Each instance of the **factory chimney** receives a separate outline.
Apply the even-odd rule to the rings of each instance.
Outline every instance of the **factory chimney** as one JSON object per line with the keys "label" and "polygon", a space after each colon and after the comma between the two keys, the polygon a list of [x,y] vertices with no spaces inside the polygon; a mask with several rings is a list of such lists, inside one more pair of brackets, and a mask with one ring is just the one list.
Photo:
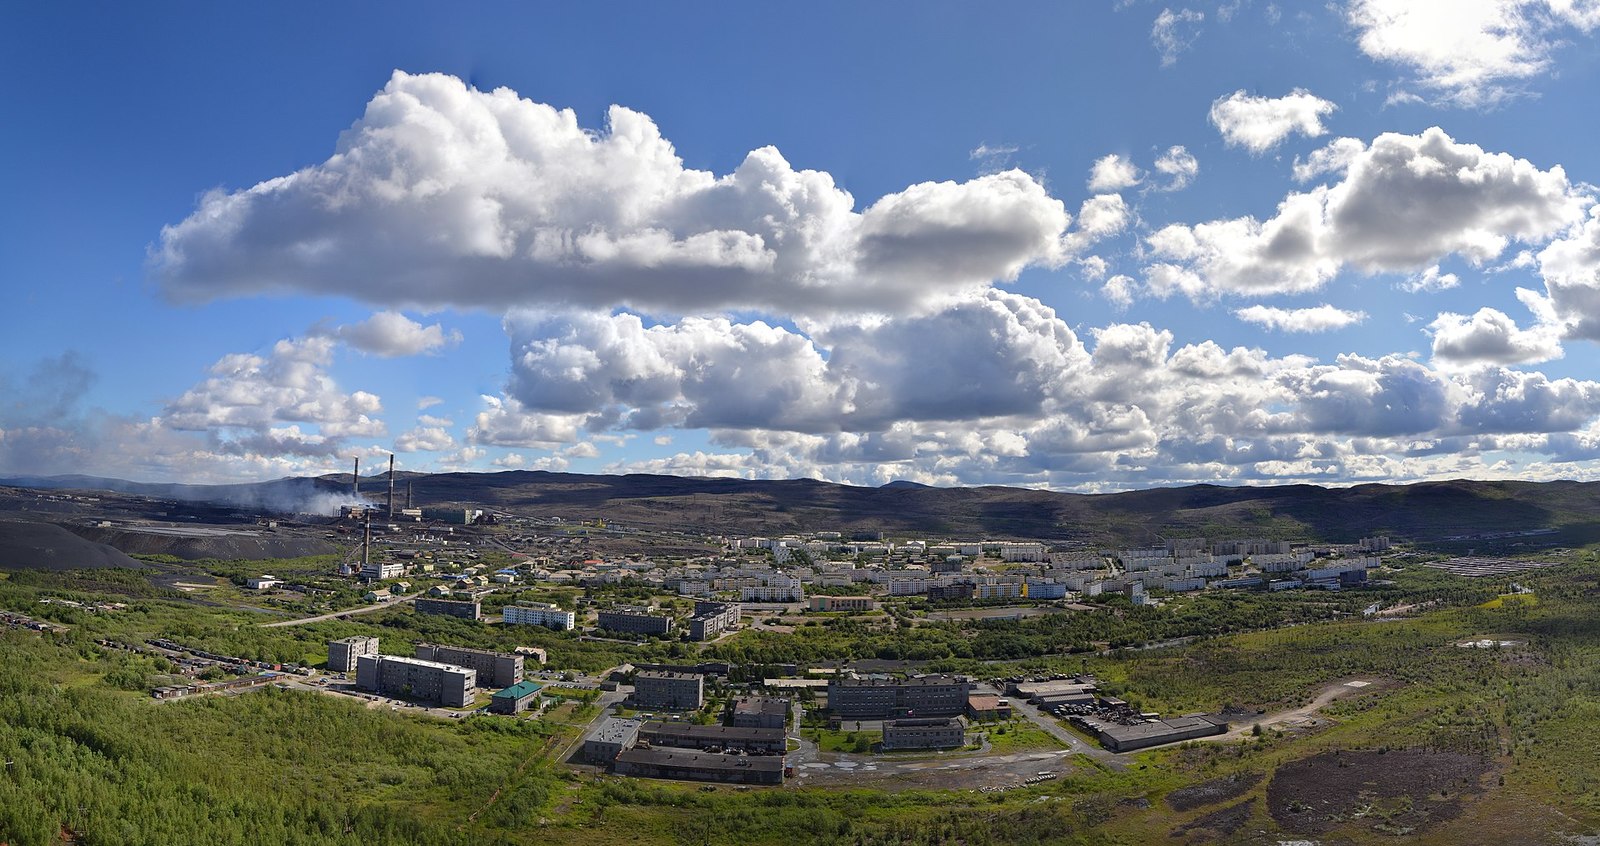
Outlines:
{"label": "factory chimney", "polygon": [[395,474],[395,455],[391,454],[389,462],[389,485],[387,503],[388,519],[392,521],[394,518],[394,498],[395,494],[394,490]]}
{"label": "factory chimney", "polygon": [[409,510],[413,508],[412,486],[412,482],[408,481],[406,492],[407,494],[406,505],[406,509]]}
{"label": "factory chimney", "polygon": [[368,570],[370,561],[370,542],[371,534],[370,530],[371,516],[370,508],[365,514],[364,534],[362,548],[362,567],[363,571]]}
{"label": "factory chimney", "polygon": [[354,460],[353,483],[353,497],[359,500],[359,455]]}

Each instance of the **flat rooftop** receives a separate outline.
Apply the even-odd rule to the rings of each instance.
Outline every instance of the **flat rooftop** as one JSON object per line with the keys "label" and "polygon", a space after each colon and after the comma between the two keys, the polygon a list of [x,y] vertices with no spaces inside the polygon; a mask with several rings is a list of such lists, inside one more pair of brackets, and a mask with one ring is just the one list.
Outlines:
{"label": "flat rooftop", "polygon": [[784,729],[775,728],[757,728],[714,725],[702,725],[680,722],[652,721],[644,724],[641,729],[643,734],[661,735],[713,740],[746,741],[758,741],[769,742],[781,740],[785,735]]}
{"label": "flat rooftop", "polygon": [[1102,722],[1100,731],[1114,738],[1120,743],[1138,739],[1145,739],[1184,732],[1199,728],[1226,727],[1226,723],[1202,716],[1177,717],[1129,726]]}
{"label": "flat rooftop", "polygon": [[387,655],[379,655],[375,656],[360,656],[364,658],[374,657],[384,662],[397,662],[411,665],[461,673],[474,673],[474,670],[456,665],[440,662],[403,656]]}
{"label": "flat rooftop", "polygon": [[845,687],[912,687],[958,685],[971,684],[966,678],[950,676],[923,676],[914,678],[896,679],[838,678],[829,683]]}
{"label": "flat rooftop", "polygon": [[787,715],[790,709],[789,701],[780,698],[764,697],[747,697],[736,701],[734,711],[738,714]]}
{"label": "flat rooftop", "polygon": [[607,718],[604,722],[587,736],[586,740],[611,743],[621,743],[629,740],[636,735],[642,723],[636,720],[617,718]]}
{"label": "flat rooftop", "polygon": [[638,764],[652,766],[674,767],[693,770],[711,770],[737,772],[783,772],[784,758],[778,755],[766,756],[754,756],[734,755],[670,748],[635,748],[623,751],[616,759],[617,763]]}

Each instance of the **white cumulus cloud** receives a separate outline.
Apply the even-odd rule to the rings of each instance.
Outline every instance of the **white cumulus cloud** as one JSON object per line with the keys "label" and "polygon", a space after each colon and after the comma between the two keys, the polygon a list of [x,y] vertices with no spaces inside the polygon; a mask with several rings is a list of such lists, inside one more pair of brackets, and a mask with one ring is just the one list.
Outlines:
{"label": "white cumulus cloud", "polygon": [[1113,153],[1096,160],[1092,167],[1087,185],[1090,191],[1098,193],[1113,193],[1138,185],[1142,178],[1139,170],[1128,157]]}
{"label": "white cumulus cloud", "polygon": [[1299,333],[1310,333],[1323,332],[1342,328],[1362,322],[1368,316],[1363,312],[1340,309],[1331,305],[1324,304],[1315,307],[1288,309],[1258,305],[1236,310],[1233,314],[1240,319],[1275,331]]}
{"label": "white cumulus cloud", "polygon": [[1243,147],[1255,155],[1260,155],[1277,146],[1292,134],[1298,133],[1307,137],[1316,137],[1327,133],[1321,120],[1337,109],[1334,103],[1297,88],[1287,95],[1277,98],[1250,95],[1242,89],[1214,101],[1208,116],[1229,146]]}
{"label": "white cumulus cloud", "polygon": [[1416,135],[1385,133],[1344,163],[1342,181],[1287,195],[1268,220],[1245,217],[1192,225],[1169,225],[1146,239],[1156,262],[1146,269],[1152,289],[1176,289],[1197,297],[1226,293],[1280,293],[1315,290],[1349,265],[1368,273],[1420,270],[1448,255],[1458,255],[1477,265],[1499,256],[1511,242],[1541,243],[1578,220],[1592,201],[1569,181],[1560,165],[1543,171],[1528,161],[1454,140],[1437,127]]}
{"label": "white cumulus cloud", "polygon": [[481,92],[448,75],[395,73],[325,161],[242,190],[209,192],[188,219],[165,228],[149,262],[152,276],[171,297],[192,301],[269,292],[338,292],[387,306],[623,306],[661,313],[750,308],[790,314],[901,308],[1013,278],[1026,266],[1060,264],[1069,214],[1033,177],[1013,169],[962,182],[921,183],[883,197],[864,209],[825,172],[796,169],[773,147],[754,150],[726,176],[687,168],[649,116],[620,106],[611,107],[603,132],[581,128],[574,113],[521,98],[509,89]]}
{"label": "white cumulus cloud", "polygon": [[1571,34],[1587,34],[1600,24],[1600,6],[1584,0],[1450,0],[1446,2],[1417,2],[1413,0],[1350,0],[1346,17],[1357,31],[1359,48],[1370,58],[1403,66],[1413,74],[1412,81],[1438,103],[1472,108],[1491,107],[1523,92],[1527,81],[1550,72],[1555,52]]}
{"label": "white cumulus cloud", "polygon": [[447,331],[438,323],[426,327],[395,311],[380,311],[360,323],[340,326],[331,333],[354,348],[382,357],[399,357],[434,352],[460,342],[462,335],[456,330]]}

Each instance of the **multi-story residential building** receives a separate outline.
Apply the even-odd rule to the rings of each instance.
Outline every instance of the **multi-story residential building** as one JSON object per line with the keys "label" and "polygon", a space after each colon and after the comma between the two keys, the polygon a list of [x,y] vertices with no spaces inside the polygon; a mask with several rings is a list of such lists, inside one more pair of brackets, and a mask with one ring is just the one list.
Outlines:
{"label": "multi-story residential building", "polygon": [[1003,599],[1020,598],[1023,594],[1023,584],[1015,583],[985,583],[974,585],[972,595],[973,599]]}
{"label": "multi-story residential building", "polygon": [[419,659],[472,668],[476,672],[478,681],[482,687],[499,689],[509,687],[523,680],[524,668],[524,656],[463,647],[444,646],[426,643],[418,643],[415,648],[415,656]]}
{"label": "multi-story residential building", "polygon": [[652,614],[650,608],[639,606],[623,606],[598,612],[597,624],[599,628],[613,632],[649,635],[664,635],[671,632],[673,624],[672,618],[664,614]]}
{"label": "multi-story residential building", "polygon": [[633,700],[637,707],[673,710],[696,710],[704,706],[704,676],[697,673],[641,671],[635,675]]}
{"label": "multi-story residential building", "polygon": [[1003,562],[1037,562],[1045,560],[1045,547],[1043,543],[1009,542],[1000,544],[1000,555]]}
{"label": "multi-story residential building", "polygon": [[899,596],[922,595],[928,592],[930,581],[923,578],[902,578],[889,581],[889,592],[891,596]]}
{"label": "multi-story residential building", "polygon": [[548,603],[526,603],[506,606],[502,609],[502,622],[506,625],[537,625],[561,631],[572,630],[575,626],[575,613]]}
{"label": "multi-story residential building", "polygon": [[356,669],[357,661],[361,656],[378,654],[379,638],[372,637],[355,636],[328,642],[328,669],[332,672],[350,673]]}
{"label": "multi-story residential building", "polygon": [[741,589],[741,600],[747,602],[797,602],[804,601],[804,589],[800,579],[779,573],[768,576],[766,584],[753,587],[745,587]]}
{"label": "multi-story residential building", "polygon": [[1030,599],[1043,600],[1060,599],[1065,597],[1067,589],[1065,584],[1046,579],[1037,579],[1029,578],[1025,585],[1026,597]]}
{"label": "multi-story residential building", "polygon": [[964,713],[972,684],[968,679],[951,676],[934,675],[900,680],[853,678],[837,678],[828,683],[828,706],[833,716],[844,719],[888,719],[914,717],[957,716]]}
{"label": "multi-story residential building", "polygon": [[958,582],[949,584],[930,584],[927,590],[928,599],[935,602],[949,600],[971,600],[974,595],[974,585],[969,582]]}
{"label": "multi-story residential building", "polygon": [[469,668],[420,659],[382,655],[364,655],[357,658],[357,684],[361,688],[389,695],[408,697],[437,703],[449,707],[465,707],[473,698],[472,690],[477,686],[476,672]]}
{"label": "multi-story residential building", "polygon": [[481,603],[476,600],[465,601],[430,598],[418,598],[414,603],[417,613],[451,616],[474,621],[480,620],[481,615]]}
{"label": "multi-story residential building", "polygon": [[693,613],[687,624],[691,640],[702,641],[714,639],[726,631],[737,628],[742,611],[741,606],[737,603],[727,603],[696,601]]}

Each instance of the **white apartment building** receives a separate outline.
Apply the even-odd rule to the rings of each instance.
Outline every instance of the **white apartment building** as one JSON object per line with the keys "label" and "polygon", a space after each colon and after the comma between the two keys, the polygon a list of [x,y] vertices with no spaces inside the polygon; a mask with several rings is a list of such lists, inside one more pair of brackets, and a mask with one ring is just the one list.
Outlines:
{"label": "white apartment building", "polygon": [[502,622],[507,625],[538,625],[557,630],[572,630],[575,626],[575,613],[547,603],[529,603],[524,605],[508,605],[503,608]]}

